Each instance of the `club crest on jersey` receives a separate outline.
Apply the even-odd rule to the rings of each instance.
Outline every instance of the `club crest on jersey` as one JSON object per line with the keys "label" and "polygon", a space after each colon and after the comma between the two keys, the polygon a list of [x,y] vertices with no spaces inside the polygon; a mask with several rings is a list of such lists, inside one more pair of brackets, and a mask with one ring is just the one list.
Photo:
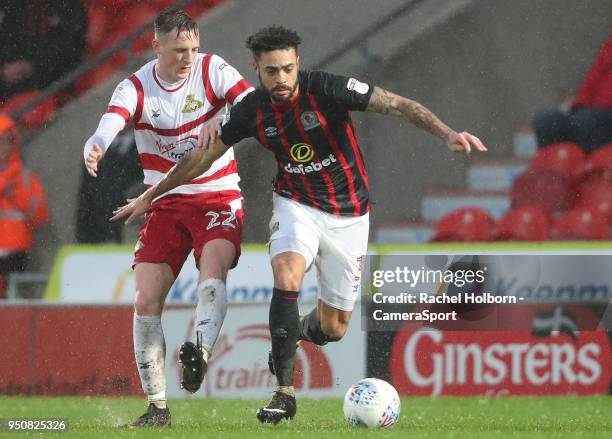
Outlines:
{"label": "club crest on jersey", "polygon": [[204,103],[200,101],[195,98],[195,94],[191,94],[186,96],[185,104],[182,110],[183,113],[191,113],[196,111],[202,107],[203,107]]}
{"label": "club crest on jersey", "polygon": [[300,119],[301,123],[305,130],[307,131],[321,125],[316,115],[313,111],[305,111],[301,114]]}

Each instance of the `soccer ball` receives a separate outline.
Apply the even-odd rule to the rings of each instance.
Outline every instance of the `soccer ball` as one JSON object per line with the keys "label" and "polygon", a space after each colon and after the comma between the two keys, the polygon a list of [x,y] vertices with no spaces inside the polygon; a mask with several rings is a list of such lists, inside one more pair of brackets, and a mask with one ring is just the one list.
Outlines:
{"label": "soccer ball", "polygon": [[400,400],[396,389],[386,381],[374,378],[368,378],[360,381],[348,389],[344,399],[344,404],[343,409],[345,418],[349,425],[353,427],[378,428],[385,428],[390,427],[396,424],[400,415]]}

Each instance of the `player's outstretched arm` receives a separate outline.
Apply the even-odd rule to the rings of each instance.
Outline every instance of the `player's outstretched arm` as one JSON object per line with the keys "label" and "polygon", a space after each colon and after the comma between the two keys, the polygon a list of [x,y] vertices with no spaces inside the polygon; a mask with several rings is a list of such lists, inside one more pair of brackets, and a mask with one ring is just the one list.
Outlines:
{"label": "player's outstretched arm", "polygon": [[457,133],[441,121],[437,116],[424,106],[417,102],[383,89],[379,87],[375,87],[368,104],[367,111],[400,117],[420,128],[445,141],[451,151],[464,151],[470,155],[472,147],[479,151],[486,151],[487,149],[483,143],[476,137],[467,132]]}
{"label": "player's outstretched arm", "polygon": [[97,177],[98,165],[107,150],[117,135],[125,126],[125,120],[116,114],[110,113],[105,113],[100,120],[99,124],[95,132],[86,142],[83,150],[83,154],[86,170],[93,177]]}
{"label": "player's outstretched arm", "polygon": [[153,200],[171,190],[207,171],[211,167],[213,163],[225,153],[229,147],[225,145],[219,137],[217,137],[215,143],[210,144],[209,148],[196,148],[186,155],[156,184],[152,186],[135,199],[129,199],[127,204],[115,210],[111,219],[113,221],[126,217],[125,223],[129,224],[135,219],[146,212]]}

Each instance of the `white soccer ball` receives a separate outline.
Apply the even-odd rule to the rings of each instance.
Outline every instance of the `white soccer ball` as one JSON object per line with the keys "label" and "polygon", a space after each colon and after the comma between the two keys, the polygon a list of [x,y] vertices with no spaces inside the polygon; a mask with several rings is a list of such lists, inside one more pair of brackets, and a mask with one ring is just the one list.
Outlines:
{"label": "white soccer ball", "polygon": [[385,428],[390,427],[396,424],[400,415],[400,400],[397,391],[392,385],[383,380],[372,378],[368,378],[360,381],[348,389],[344,399],[344,404],[343,409],[345,418],[349,425],[353,427],[378,428]]}

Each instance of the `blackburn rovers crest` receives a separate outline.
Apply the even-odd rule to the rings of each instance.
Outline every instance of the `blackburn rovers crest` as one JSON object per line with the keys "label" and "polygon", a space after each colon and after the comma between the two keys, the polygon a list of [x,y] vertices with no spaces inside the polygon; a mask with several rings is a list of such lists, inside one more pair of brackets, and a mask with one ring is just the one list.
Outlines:
{"label": "blackburn rovers crest", "polygon": [[316,127],[320,125],[320,123],[316,115],[313,111],[305,111],[301,114],[300,119],[301,123],[305,130],[307,131]]}

